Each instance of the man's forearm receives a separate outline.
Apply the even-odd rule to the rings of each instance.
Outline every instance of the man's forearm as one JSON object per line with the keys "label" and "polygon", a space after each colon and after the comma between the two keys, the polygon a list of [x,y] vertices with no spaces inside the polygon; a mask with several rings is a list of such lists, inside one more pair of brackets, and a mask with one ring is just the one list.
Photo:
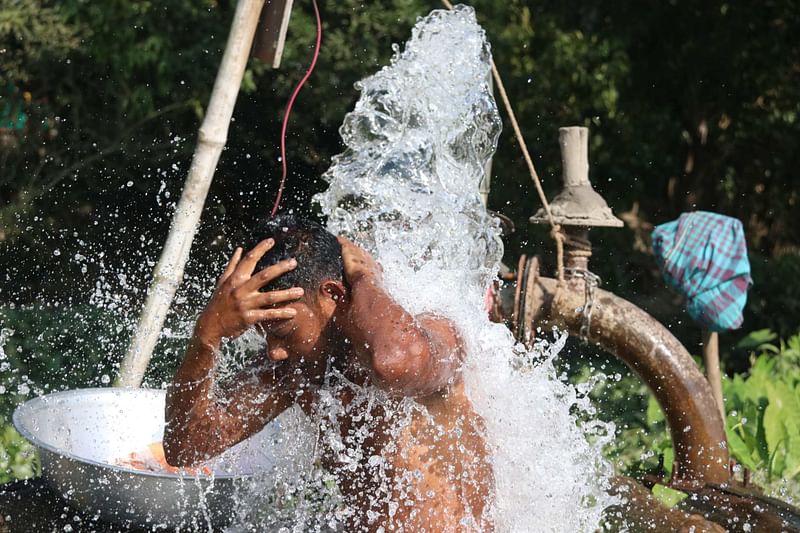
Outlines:
{"label": "man's forearm", "polygon": [[291,379],[287,379],[287,373],[257,363],[246,368],[225,385],[218,384],[215,379],[220,341],[196,331],[190,343],[184,360],[167,392],[166,421],[164,444],[167,461],[174,465],[190,465],[214,456],[258,431],[268,422],[292,403],[292,397],[287,391],[291,388]]}
{"label": "man's forearm", "polygon": [[210,397],[221,341],[221,337],[206,326],[202,322],[198,321],[188,346],[183,360],[175,375],[168,391],[167,413],[168,417],[171,410],[183,408],[186,410],[196,404],[196,399]]}
{"label": "man's forearm", "polygon": [[203,337],[197,329],[189,342],[184,359],[167,390],[166,399],[166,421],[164,443],[167,461],[171,464],[187,464],[194,461],[185,456],[195,447],[191,445],[192,435],[191,423],[193,414],[200,412],[208,412],[212,400],[214,373],[220,341]]}

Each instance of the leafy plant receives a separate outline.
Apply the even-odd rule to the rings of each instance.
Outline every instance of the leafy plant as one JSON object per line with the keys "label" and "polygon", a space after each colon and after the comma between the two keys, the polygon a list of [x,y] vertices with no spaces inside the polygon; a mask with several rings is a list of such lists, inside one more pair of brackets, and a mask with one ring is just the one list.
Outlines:
{"label": "leafy plant", "polygon": [[0,81],[14,81],[27,82],[32,78],[31,65],[43,59],[61,59],[70,51],[78,48],[80,41],[80,30],[69,23],[64,10],[50,2],[39,0],[0,0],[0,44],[3,68],[0,74]]}
{"label": "leafy plant", "polygon": [[36,459],[35,450],[12,426],[0,426],[0,484],[6,483],[13,480],[30,478],[40,473],[40,467]]}
{"label": "leafy plant", "polygon": [[728,415],[726,422],[727,434],[732,456],[740,463],[751,470],[764,472],[768,484],[780,478],[800,479],[800,333],[777,345],[764,341],[769,337],[767,331],[754,332],[739,344],[751,345],[760,340],[751,356],[751,367],[747,376],[737,375],[722,382]]}

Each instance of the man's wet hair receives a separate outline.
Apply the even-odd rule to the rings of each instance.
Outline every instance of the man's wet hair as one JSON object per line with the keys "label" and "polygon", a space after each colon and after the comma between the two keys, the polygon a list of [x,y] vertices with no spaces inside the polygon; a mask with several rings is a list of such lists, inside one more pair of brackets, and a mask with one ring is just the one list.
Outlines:
{"label": "man's wet hair", "polygon": [[319,223],[289,214],[283,214],[259,223],[252,232],[248,250],[263,240],[272,237],[275,242],[274,246],[267,252],[257,264],[256,271],[293,257],[297,260],[296,268],[282,275],[265,286],[262,290],[270,291],[298,287],[305,289],[307,295],[315,297],[317,288],[325,280],[344,281],[341,246],[335,236],[329,232]]}

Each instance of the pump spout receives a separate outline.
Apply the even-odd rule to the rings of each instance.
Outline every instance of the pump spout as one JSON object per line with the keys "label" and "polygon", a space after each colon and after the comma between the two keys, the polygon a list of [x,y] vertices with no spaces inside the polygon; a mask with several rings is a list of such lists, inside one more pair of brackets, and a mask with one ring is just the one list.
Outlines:
{"label": "pump spout", "polygon": [[667,419],[675,452],[672,485],[683,489],[695,489],[708,484],[724,485],[730,481],[729,456],[723,422],[714,400],[710,386],[694,361],[680,342],[663,326],[646,312],[627,301],[607,291],[595,289],[590,325],[585,328],[585,294],[559,285],[556,279],[531,277],[525,308],[531,312],[524,320],[542,328],[554,326],[564,329],[577,336],[583,332],[588,342],[599,346],[624,361],[645,382],[656,397]]}

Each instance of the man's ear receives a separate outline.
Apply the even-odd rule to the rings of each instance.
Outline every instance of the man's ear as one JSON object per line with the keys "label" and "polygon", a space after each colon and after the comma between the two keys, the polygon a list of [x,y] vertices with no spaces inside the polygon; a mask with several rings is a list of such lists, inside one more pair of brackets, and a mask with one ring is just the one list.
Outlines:
{"label": "man's ear", "polygon": [[324,301],[329,300],[337,304],[347,302],[348,292],[342,281],[332,280],[326,280],[320,285],[318,297],[320,301]]}

